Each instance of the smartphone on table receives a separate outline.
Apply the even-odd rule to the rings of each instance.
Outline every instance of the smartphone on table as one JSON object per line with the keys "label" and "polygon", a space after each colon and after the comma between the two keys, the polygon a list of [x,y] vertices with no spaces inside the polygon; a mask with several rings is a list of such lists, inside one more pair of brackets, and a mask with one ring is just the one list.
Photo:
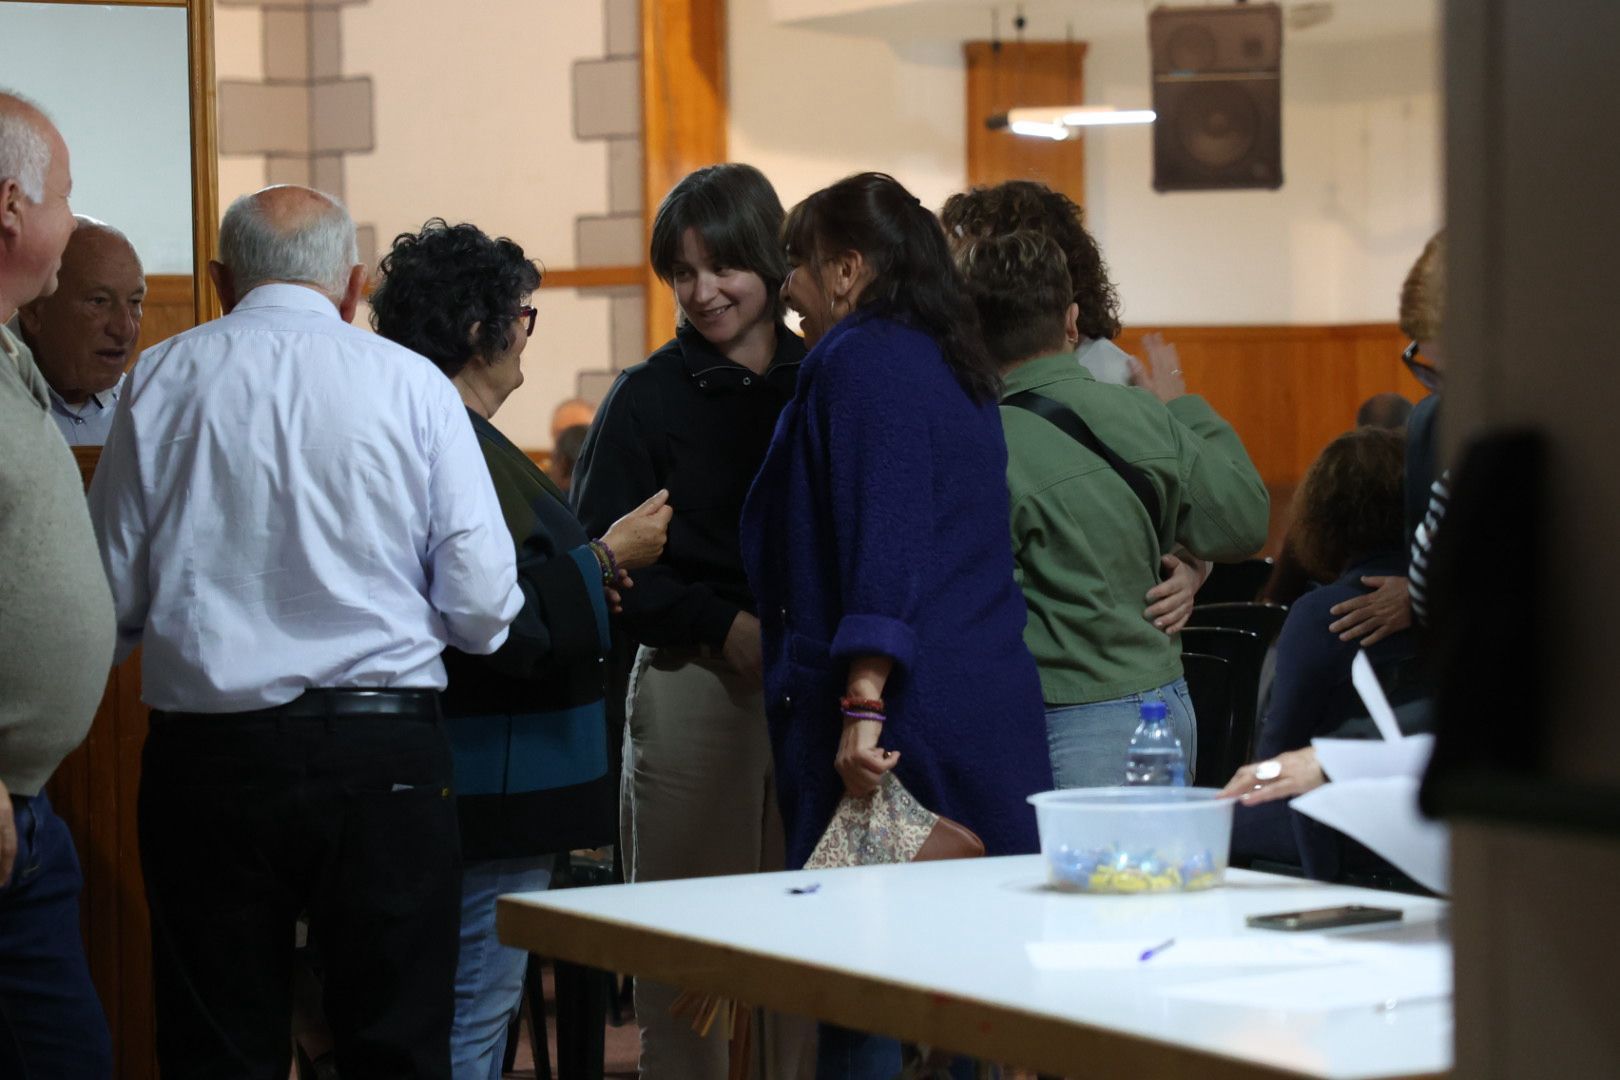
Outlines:
{"label": "smartphone on table", "polygon": [[1355,905],[1247,916],[1246,924],[1253,928],[1289,931],[1311,931],[1402,920],[1404,915],[1402,909]]}

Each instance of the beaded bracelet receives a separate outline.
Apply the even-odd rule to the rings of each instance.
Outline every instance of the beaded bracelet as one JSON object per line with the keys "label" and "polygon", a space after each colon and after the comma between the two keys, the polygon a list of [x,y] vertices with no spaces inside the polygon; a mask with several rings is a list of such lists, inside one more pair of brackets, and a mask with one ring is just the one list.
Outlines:
{"label": "beaded bracelet", "polygon": [[884,722],[886,718],[884,714],[862,711],[855,711],[846,709],[842,711],[842,716],[847,720],[851,720],[858,721],[862,720],[880,722]]}
{"label": "beaded bracelet", "polygon": [[614,585],[619,575],[619,568],[617,560],[611,548],[602,540],[597,539],[589,541],[589,546],[602,569],[604,586],[610,587]]}
{"label": "beaded bracelet", "polygon": [[880,716],[885,712],[885,706],[883,701],[879,699],[861,698],[850,696],[840,698],[840,708],[847,713],[851,710],[876,713]]}

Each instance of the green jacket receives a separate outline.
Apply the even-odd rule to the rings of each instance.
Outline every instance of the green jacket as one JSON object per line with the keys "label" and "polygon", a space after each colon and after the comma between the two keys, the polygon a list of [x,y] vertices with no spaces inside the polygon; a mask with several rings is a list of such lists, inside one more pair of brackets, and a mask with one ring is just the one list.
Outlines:
{"label": "green jacket", "polygon": [[1160,497],[1162,521],[1152,523],[1143,504],[1108,464],[1044,418],[1017,407],[1000,408],[1007,442],[1012,534],[1017,574],[1029,611],[1024,640],[1037,661],[1047,706],[1102,702],[1163,685],[1181,675],[1180,644],[1144,619],[1145,595],[1158,581],[1159,558],[1179,544],[1203,559],[1233,560],[1249,556],[1265,544],[1270,497],[1234,430],[1198,396],[1183,396],[1166,405],[1145,390],[1099,383],[1067,352],[1031,360],[1007,376],[1005,394],[1031,390],[1075,410],[1111,450],[1143,471]]}

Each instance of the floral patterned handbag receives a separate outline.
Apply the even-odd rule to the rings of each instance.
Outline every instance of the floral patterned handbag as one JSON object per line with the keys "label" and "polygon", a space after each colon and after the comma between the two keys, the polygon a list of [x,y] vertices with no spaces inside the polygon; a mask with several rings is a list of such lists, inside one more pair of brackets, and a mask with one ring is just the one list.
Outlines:
{"label": "floral patterned handbag", "polygon": [[830,822],[804,867],[812,869],[975,857],[986,853],[982,840],[969,829],[920,805],[892,772],[884,774],[877,792],[867,797],[843,796]]}

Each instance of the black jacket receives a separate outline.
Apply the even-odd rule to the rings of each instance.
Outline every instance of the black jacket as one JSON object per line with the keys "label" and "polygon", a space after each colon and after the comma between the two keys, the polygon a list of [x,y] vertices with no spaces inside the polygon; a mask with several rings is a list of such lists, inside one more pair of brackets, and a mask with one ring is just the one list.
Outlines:
{"label": "black jacket", "polygon": [[489,656],[472,656],[451,648],[443,654],[449,681],[443,700],[446,730],[453,752],[463,854],[468,860],[538,855],[609,844],[616,839],[617,787],[604,701],[604,658],[610,650],[610,631],[599,566],[561,491],[525,455],[486,420],[472,414],[472,422],[516,549],[518,581],[526,600],[501,648]]}
{"label": "black jacket", "polygon": [[661,488],[668,488],[674,512],[667,546],[659,564],[634,573],[635,586],[624,594],[622,625],[634,639],[653,646],[719,649],[738,611],[755,609],[742,566],[738,539],[741,507],[771,439],[779,412],[791,397],[805,349],[802,340],[778,324],[776,353],[763,376],[724,358],[696,331],[687,326],[644,362],[623,372],[611,388],[586,439],[575,473],[573,499],[579,518],[591,535],[600,536],[616,520]]}

